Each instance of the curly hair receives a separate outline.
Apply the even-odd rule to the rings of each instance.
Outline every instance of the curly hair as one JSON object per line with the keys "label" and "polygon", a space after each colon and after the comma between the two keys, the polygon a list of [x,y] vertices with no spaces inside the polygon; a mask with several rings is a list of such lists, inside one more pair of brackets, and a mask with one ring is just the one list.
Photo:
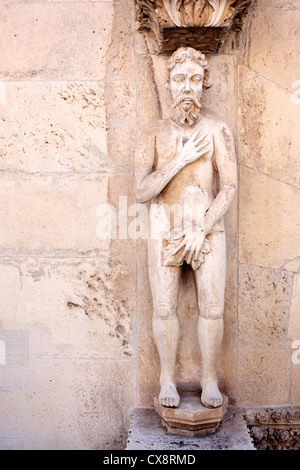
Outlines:
{"label": "curly hair", "polygon": [[193,61],[200,65],[204,70],[204,74],[203,87],[208,88],[212,86],[212,82],[210,78],[210,68],[204,54],[190,47],[181,47],[173,53],[169,60],[167,64],[164,83],[166,88],[169,90],[170,88],[170,75],[172,70],[173,70],[177,63],[183,63],[188,60]]}

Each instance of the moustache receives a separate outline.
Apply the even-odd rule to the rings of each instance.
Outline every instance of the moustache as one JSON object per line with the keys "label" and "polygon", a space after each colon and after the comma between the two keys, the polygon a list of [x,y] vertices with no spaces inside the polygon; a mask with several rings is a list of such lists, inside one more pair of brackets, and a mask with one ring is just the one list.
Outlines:
{"label": "moustache", "polygon": [[182,93],[179,93],[173,102],[172,107],[175,108],[180,105],[183,101],[188,100],[192,102],[197,108],[201,109],[202,106],[201,105],[200,101],[192,94],[185,94],[184,92],[180,92]]}

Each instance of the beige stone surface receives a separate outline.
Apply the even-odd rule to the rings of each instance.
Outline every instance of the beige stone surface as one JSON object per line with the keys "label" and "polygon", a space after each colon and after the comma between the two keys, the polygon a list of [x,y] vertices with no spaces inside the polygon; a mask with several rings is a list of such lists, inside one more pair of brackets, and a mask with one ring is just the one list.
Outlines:
{"label": "beige stone surface", "polygon": [[239,222],[239,261],[242,263],[277,268],[299,256],[300,233],[299,190],[289,185],[262,174],[253,170],[240,165],[240,176],[239,185],[240,189],[239,206],[240,217]]}
{"label": "beige stone surface", "polygon": [[259,349],[268,348],[281,349],[285,347],[288,324],[290,302],[292,286],[292,274],[284,271],[278,272],[268,268],[263,268],[256,266],[240,265],[239,270],[239,314],[238,329],[239,341],[238,339],[239,348],[246,348]]}
{"label": "beige stone surface", "polygon": [[250,349],[248,350],[239,350],[238,363],[239,367],[238,378],[238,406],[279,406],[288,403],[290,399],[290,356],[288,352],[284,350]]}
{"label": "beige stone surface", "polygon": [[[29,367],[11,368],[1,365],[0,449],[21,449],[30,448],[103,449],[124,448],[128,430],[130,409],[137,406],[153,406],[153,396],[158,395],[159,360],[152,336],[152,307],[145,240],[98,240],[96,232],[100,219],[97,208],[108,201],[118,211],[119,196],[127,197],[128,207],[134,200],[133,179],[135,142],[141,126],[151,120],[169,116],[169,100],[162,80],[167,57],[151,55],[143,36],[135,31],[133,2],[128,0],[81,1],[47,0],[28,1],[8,0],[0,5],[1,42],[0,47],[0,255],[0,328],[4,331],[22,330],[28,333],[30,359]],[[231,406],[300,406],[300,365],[293,362],[293,342],[299,340],[299,219],[299,93],[299,0],[254,0],[242,34],[229,39],[222,53],[209,57],[214,84],[203,96],[203,112],[228,123],[237,144],[240,167],[240,193],[226,215],[227,269],[223,341],[218,370],[220,390],[228,396]],[[176,373],[180,383],[198,383],[202,368],[196,332],[197,317],[195,295],[190,270],[185,270],[180,286],[179,318],[181,329]]]}
{"label": "beige stone surface", "polygon": [[13,369],[1,369],[0,435],[9,438],[15,438],[14,448],[43,450],[118,449],[125,447],[130,418],[130,409],[136,401],[135,381],[136,377],[136,366],[132,360],[96,360],[36,359],[31,361],[29,368]]}
{"label": "beige stone surface", "polygon": [[293,95],[286,90],[244,67],[239,66],[239,111],[240,121],[239,144],[239,161],[247,166],[258,170],[268,175],[300,188],[300,163],[299,153],[300,139],[297,126],[299,118],[299,106],[293,102]]}
{"label": "beige stone surface", "polygon": [[[15,178],[8,176],[1,177],[1,196],[3,203],[0,208],[0,221],[7,229],[0,234],[0,250],[7,253],[15,249],[18,253],[31,252],[29,253],[62,252],[80,253],[87,255],[102,253],[109,248],[111,240],[100,238],[97,234],[98,227],[105,219],[106,215],[97,211],[102,204],[111,204],[118,220],[118,199],[110,200],[109,191],[110,185],[119,188],[124,196],[132,194],[132,177],[128,176],[109,175],[101,175],[75,175],[58,178],[50,176],[27,176]],[[128,207],[132,200],[128,196]],[[131,238],[127,241],[131,245]],[[121,179],[123,184],[118,183]]]}
{"label": "beige stone surface", "polygon": [[[300,406],[300,364],[292,364],[291,367],[291,402],[293,406]],[[298,358],[300,356],[300,352],[299,354]]]}
{"label": "beige stone surface", "polygon": [[74,176],[58,179],[46,176],[36,177],[12,178],[8,176],[1,178],[1,198],[3,202],[0,208],[0,218],[2,226],[6,227],[6,231],[1,231],[0,238],[0,246],[2,251],[9,252],[15,250],[20,253],[28,251],[32,253],[62,250],[90,253],[94,250],[106,250],[109,245],[109,240],[101,240],[97,237],[96,230],[99,219],[96,214],[98,206],[102,203],[106,203],[108,178],[104,176],[88,176]]}
{"label": "beige stone surface", "polygon": [[299,10],[299,4],[298,0],[254,0],[253,3],[253,8],[257,10],[269,10],[273,11],[278,9],[279,10]]}
{"label": "beige stone surface", "polygon": [[135,110],[135,88],[133,83],[128,81],[98,82],[35,82],[6,82],[5,87],[5,103],[0,105],[0,120],[1,124],[0,137],[0,170],[19,171],[28,173],[47,172],[112,172],[132,169],[132,165],[134,153],[135,121],[133,117]]}
{"label": "beige stone surface", "polygon": [[[2,4],[0,9],[1,17],[1,27],[3,40],[0,47],[0,79],[28,79],[32,80],[45,79],[94,79],[98,80],[104,78],[119,79],[134,79],[133,28],[133,6],[131,2],[113,5],[113,2],[100,2],[72,3],[71,8],[69,3],[39,3],[34,5],[21,3],[8,5]],[[118,41],[114,42],[117,37]]]}
{"label": "beige stone surface", "polygon": [[[299,340],[299,347],[300,345],[300,273],[295,273],[294,276],[292,296],[291,300],[289,320],[288,339],[290,347],[294,340],[295,341]],[[300,366],[299,368],[299,374],[300,372]]]}
{"label": "beige stone surface", "polygon": [[[249,67],[271,81],[287,89],[291,90],[293,81],[299,80],[300,65],[299,67],[300,56],[297,38],[299,34],[300,11],[277,11],[261,13],[252,17],[249,32],[249,39],[251,43],[248,54],[248,61]],[[291,37],[296,39],[291,41]],[[264,47],[261,46],[263,41]]]}
{"label": "beige stone surface", "polygon": [[202,436],[215,432],[224,416],[226,412],[228,404],[228,398],[223,395],[223,403],[217,408],[208,408],[203,406],[200,399],[200,390],[180,392],[181,400],[178,408],[167,408],[161,405],[156,397],[154,397],[154,406],[156,411],[162,419],[162,424],[170,433],[189,436]]}
{"label": "beige stone surface", "polygon": [[95,258],[91,259],[77,258],[53,259],[2,259],[0,266],[0,279],[1,327],[5,330],[23,329],[29,332],[29,353],[31,357],[70,357],[85,358],[90,357],[113,358],[125,358],[135,355],[136,340],[134,323],[136,295],[132,295],[132,288],[135,284],[135,266],[134,259],[128,257],[120,259]]}

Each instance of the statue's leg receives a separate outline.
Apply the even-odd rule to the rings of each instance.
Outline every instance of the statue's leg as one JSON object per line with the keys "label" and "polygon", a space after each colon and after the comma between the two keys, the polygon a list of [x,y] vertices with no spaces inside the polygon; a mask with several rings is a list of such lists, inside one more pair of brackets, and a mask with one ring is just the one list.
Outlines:
{"label": "statue's leg", "polygon": [[180,399],[176,389],[175,369],[179,334],[179,324],[177,316],[177,302],[181,267],[167,267],[161,266],[161,248],[162,244],[160,240],[149,240],[148,255],[149,273],[153,302],[153,333],[160,359],[161,372],[160,375],[160,387],[159,401],[163,406],[170,407],[178,407]]}
{"label": "statue's leg", "polygon": [[202,372],[201,385],[202,389],[201,400],[205,406],[216,407],[221,406],[223,399],[218,387],[217,372],[217,365],[221,345],[223,337],[223,320],[224,298],[226,271],[226,241],[224,232],[218,232],[209,235],[211,246],[211,252],[207,254],[204,262],[194,274],[199,315],[198,322],[198,337],[202,358]]}

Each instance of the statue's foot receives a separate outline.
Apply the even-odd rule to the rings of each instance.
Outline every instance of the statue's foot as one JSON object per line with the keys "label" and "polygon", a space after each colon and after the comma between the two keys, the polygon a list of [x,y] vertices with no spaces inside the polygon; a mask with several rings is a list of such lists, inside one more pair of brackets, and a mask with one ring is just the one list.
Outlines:
{"label": "statue's foot", "polygon": [[204,406],[209,407],[218,407],[222,405],[223,401],[223,397],[218,388],[217,381],[211,381],[202,386],[201,401]]}
{"label": "statue's foot", "polygon": [[159,396],[159,402],[162,406],[167,407],[178,407],[180,402],[180,398],[175,386],[172,382],[166,382],[162,384]]}

